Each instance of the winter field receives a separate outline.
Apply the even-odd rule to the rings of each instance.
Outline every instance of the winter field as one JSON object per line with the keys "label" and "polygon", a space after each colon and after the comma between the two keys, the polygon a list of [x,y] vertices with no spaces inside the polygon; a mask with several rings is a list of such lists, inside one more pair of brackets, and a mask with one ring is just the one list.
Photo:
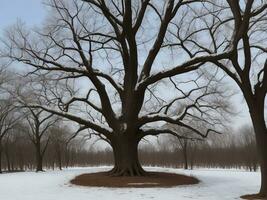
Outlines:
{"label": "winter field", "polygon": [[3,200],[109,200],[113,199],[142,200],[146,199],[161,200],[186,200],[190,199],[203,200],[229,200],[240,199],[239,196],[246,194],[254,193],[258,192],[260,181],[260,173],[233,170],[209,169],[183,170],[179,169],[159,168],[146,168],[146,170],[153,171],[171,172],[189,175],[196,177],[201,181],[199,184],[191,186],[183,186],[168,188],[98,188],[91,188],[71,185],[69,181],[76,176],[85,173],[96,172],[109,169],[106,167],[96,167],[94,168],[76,168],[59,171],[50,171],[38,173],[32,172],[13,173],[0,175],[0,199]]}

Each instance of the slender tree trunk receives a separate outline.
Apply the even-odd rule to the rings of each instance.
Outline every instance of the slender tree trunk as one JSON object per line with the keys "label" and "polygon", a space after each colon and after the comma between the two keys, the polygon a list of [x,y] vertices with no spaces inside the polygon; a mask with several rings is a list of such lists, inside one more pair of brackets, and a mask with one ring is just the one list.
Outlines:
{"label": "slender tree trunk", "polygon": [[9,173],[11,171],[11,167],[10,160],[8,153],[6,154],[6,158],[8,170]]}
{"label": "slender tree trunk", "polygon": [[65,158],[65,168],[68,168],[69,166],[69,165],[70,157],[69,159],[70,155],[69,156],[70,152],[68,148],[65,148],[64,152]]}
{"label": "slender tree trunk", "polygon": [[255,160],[254,159],[253,166],[253,171],[256,172],[257,170],[257,164]]}
{"label": "slender tree trunk", "polygon": [[115,176],[144,176],[145,172],[141,166],[138,156],[138,145],[139,141],[132,137],[126,134],[122,134],[124,135],[118,136],[113,140],[112,139],[112,145],[114,157],[114,168],[110,171],[110,175]]}
{"label": "slender tree trunk", "polygon": [[40,143],[38,143],[35,145],[36,151],[36,172],[43,171],[43,159],[41,151]]}
{"label": "slender tree trunk", "polygon": [[187,148],[187,142],[189,141],[184,140],[183,149],[184,164],[184,169],[186,169],[187,171],[188,167],[188,163]]}
{"label": "slender tree trunk", "polygon": [[193,170],[194,165],[193,158],[190,163],[190,169]]}
{"label": "slender tree trunk", "polygon": [[9,171],[15,171],[15,169],[14,162],[11,162],[10,166],[11,164],[11,170]]}
{"label": "slender tree trunk", "polygon": [[0,139],[0,173],[2,173],[2,142]]}
{"label": "slender tree trunk", "polygon": [[259,109],[257,104],[256,106],[253,106],[257,109],[250,110],[250,112],[254,128],[258,150],[260,160],[261,174],[261,186],[259,194],[264,197],[267,197],[267,132],[264,117],[264,109],[260,107]]}
{"label": "slender tree trunk", "polygon": [[59,145],[58,144],[56,152],[57,156],[57,158],[59,170],[62,170],[62,163],[61,150]]}
{"label": "slender tree trunk", "polygon": [[18,154],[19,167],[21,171],[24,171],[25,164],[24,161],[24,157],[21,152]]}
{"label": "slender tree trunk", "polygon": [[6,147],[4,152],[5,152],[6,161],[7,161],[8,172],[12,171],[11,170],[10,158],[8,148]]}

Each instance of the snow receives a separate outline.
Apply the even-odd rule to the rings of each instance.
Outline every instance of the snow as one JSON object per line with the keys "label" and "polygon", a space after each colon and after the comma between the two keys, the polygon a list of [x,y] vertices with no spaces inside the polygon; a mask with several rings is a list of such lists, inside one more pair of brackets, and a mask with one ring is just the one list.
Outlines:
{"label": "snow", "polygon": [[190,199],[199,200],[227,200],[240,199],[239,196],[250,193],[257,193],[260,185],[260,174],[257,172],[248,172],[239,170],[205,169],[187,170],[164,168],[146,168],[146,170],[172,172],[189,175],[196,177],[201,180],[200,184],[189,186],[183,186],[168,188],[104,188],[75,186],[70,184],[69,181],[76,176],[85,173],[101,171],[109,169],[108,167],[98,167],[93,168],[78,168],[68,169],[61,171],[49,171],[40,173],[30,172],[3,174],[0,175],[0,200],[77,200],[89,200],[93,199],[98,200],[108,200],[112,199],[123,200],[142,200],[146,199],[161,200],[186,200]]}

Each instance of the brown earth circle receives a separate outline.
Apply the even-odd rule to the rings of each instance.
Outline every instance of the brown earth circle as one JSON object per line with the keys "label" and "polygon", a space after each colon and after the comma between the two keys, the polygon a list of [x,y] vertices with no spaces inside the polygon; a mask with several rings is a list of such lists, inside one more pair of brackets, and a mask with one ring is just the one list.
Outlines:
{"label": "brown earth circle", "polygon": [[154,172],[148,172],[146,176],[136,177],[114,177],[110,176],[107,172],[101,172],[97,173],[83,174],[76,177],[72,180],[70,182],[75,185],[93,187],[110,187],[117,188],[115,187],[132,188],[140,188],[163,187],[172,187],[182,185],[187,185],[198,184],[199,180],[193,177],[189,176],[172,173]]}

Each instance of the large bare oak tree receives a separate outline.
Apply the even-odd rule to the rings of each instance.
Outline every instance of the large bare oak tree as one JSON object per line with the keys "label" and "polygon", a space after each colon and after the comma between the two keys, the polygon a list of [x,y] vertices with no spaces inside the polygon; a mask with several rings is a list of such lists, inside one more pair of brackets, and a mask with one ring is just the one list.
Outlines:
{"label": "large bare oak tree", "polygon": [[[168,37],[184,18],[184,13],[188,12],[188,8],[203,6],[201,1],[176,0],[160,1],[145,0],[141,1],[133,1],[75,0],[71,1],[59,0],[52,0],[48,5],[52,11],[44,27],[36,30],[28,30],[23,25],[18,25],[9,30],[6,42],[6,54],[9,58],[32,67],[29,75],[42,77],[49,76],[41,87],[43,92],[41,96],[49,101],[48,106],[38,105],[31,105],[76,122],[81,126],[77,132],[88,129],[93,134],[110,143],[114,151],[115,165],[110,174],[135,176],[146,174],[139,163],[138,154],[138,144],[142,138],[151,135],[157,135],[165,133],[172,134],[178,137],[185,137],[170,129],[161,129],[159,123],[167,123],[183,127],[195,133],[196,137],[205,137],[222,125],[217,119],[224,107],[220,99],[221,91],[218,82],[208,77],[219,76],[215,69],[210,70],[210,75],[206,77],[206,72],[190,73],[196,70],[203,64],[225,58],[231,54],[232,50],[212,54],[208,53],[196,54],[189,57],[182,53],[178,56],[173,56]],[[193,126],[192,120],[207,124],[204,132]],[[174,109],[178,112],[173,114]]]}

